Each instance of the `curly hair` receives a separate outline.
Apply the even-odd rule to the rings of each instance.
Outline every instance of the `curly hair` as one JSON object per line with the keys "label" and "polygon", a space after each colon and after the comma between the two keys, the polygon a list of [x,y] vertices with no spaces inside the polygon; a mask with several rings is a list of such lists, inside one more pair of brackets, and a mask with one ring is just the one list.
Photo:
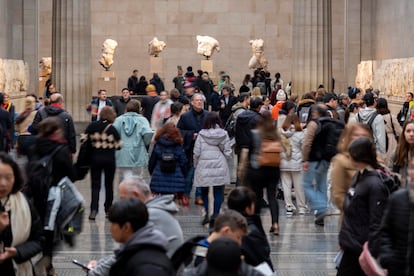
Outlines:
{"label": "curly hair", "polygon": [[159,137],[163,136],[167,139],[173,141],[174,143],[182,145],[183,143],[183,139],[179,130],[172,122],[170,122],[165,124],[157,131],[157,132],[154,138],[154,141],[157,142],[159,138]]}

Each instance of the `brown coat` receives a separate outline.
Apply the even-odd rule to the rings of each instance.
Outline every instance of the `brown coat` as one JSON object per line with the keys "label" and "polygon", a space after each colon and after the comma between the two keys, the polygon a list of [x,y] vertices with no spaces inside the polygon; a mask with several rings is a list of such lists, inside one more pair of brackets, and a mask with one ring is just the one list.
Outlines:
{"label": "brown coat", "polygon": [[333,157],[331,161],[331,177],[332,181],[331,194],[331,198],[334,203],[341,212],[340,222],[342,221],[343,205],[347,192],[350,187],[352,183],[352,178],[356,172],[356,171],[352,163],[350,158],[347,154],[339,153]]}

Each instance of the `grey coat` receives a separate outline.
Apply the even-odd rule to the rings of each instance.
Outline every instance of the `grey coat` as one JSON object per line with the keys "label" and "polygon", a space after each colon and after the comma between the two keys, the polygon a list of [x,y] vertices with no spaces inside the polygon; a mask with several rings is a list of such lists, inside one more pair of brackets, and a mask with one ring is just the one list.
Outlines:
{"label": "grey coat", "polygon": [[227,160],[231,158],[232,152],[229,138],[226,131],[220,128],[212,128],[210,129],[202,129],[199,133],[194,146],[194,162],[195,170],[194,183],[196,187],[220,186],[230,183],[230,174]]}

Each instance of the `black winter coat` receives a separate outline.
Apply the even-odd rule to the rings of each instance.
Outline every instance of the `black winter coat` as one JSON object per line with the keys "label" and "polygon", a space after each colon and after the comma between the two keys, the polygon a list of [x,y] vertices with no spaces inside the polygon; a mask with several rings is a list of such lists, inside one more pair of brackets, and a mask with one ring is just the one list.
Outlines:
{"label": "black winter coat", "polygon": [[256,266],[264,262],[268,263],[271,268],[273,269],[272,263],[270,259],[270,254],[271,250],[265,233],[263,227],[260,216],[256,215],[250,216],[245,216],[248,224],[248,229],[249,233],[242,238],[242,251],[245,258],[245,262],[250,265]]}
{"label": "black winter coat", "polygon": [[54,116],[58,116],[63,121],[62,123],[64,134],[69,146],[71,153],[76,153],[76,134],[74,125],[73,120],[70,114],[65,111],[61,108],[54,106],[50,105],[40,109],[36,114],[33,120],[31,133],[35,136],[38,132],[38,126],[41,121],[47,117]]}
{"label": "black winter coat", "polygon": [[222,110],[221,107],[221,103],[226,101],[224,96],[220,97],[220,110],[219,114],[223,125],[225,125],[228,119],[232,113],[232,109],[233,105],[237,103],[237,98],[231,95],[230,95],[228,99],[228,102]]}
{"label": "black winter coat", "polygon": [[[377,256],[382,267],[388,270],[388,275],[414,275],[414,240],[412,236],[410,241],[409,235],[414,236],[414,232],[409,233],[410,211],[411,208],[411,216],[414,216],[414,205],[409,201],[408,190],[402,189],[392,194],[389,200],[388,205],[385,211],[380,230],[378,244],[372,253]],[[408,257],[408,248],[411,248],[411,253]],[[409,273],[405,274],[408,270],[409,268]]]}
{"label": "black winter coat", "polygon": [[238,115],[236,123],[236,127],[235,136],[236,144],[238,149],[245,148],[250,148],[252,145],[252,135],[251,130],[255,129],[258,121],[261,116],[257,111],[249,110],[247,110]]}
{"label": "black winter coat", "polygon": [[[63,147],[57,151],[54,155],[52,159],[53,167],[52,180],[51,182],[53,186],[57,185],[62,178],[66,176],[70,178],[73,183],[76,179],[76,173],[72,162],[72,158],[71,153],[69,148],[66,144],[46,138],[41,137],[36,139],[35,146],[33,149],[32,154],[29,155],[29,161],[28,166],[30,166],[30,161],[33,160],[39,159],[53,152],[58,146],[63,145]],[[43,222],[44,219],[44,215],[46,208],[48,193],[50,187],[38,187],[37,191],[30,192],[30,189],[27,195],[30,198],[34,197],[34,205]],[[30,179],[29,184],[30,186]]]}
{"label": "black winter coat", "polygon": [[359,255],[362,251],[363,244],[367,241],[370,243],[374,242],[377,236],[381,221],[386,205],[389,193],[387,187],[383,184],[378,172],[374,170],[365,170],[362,172],[357,172],[353,178],[352,185],[346,196],[343,207],[344,213],[342,226],[339,235],[339,242],[342,249]]}
{"label": "black winter coat", "polygon": [[207,111],[203,109],[201,112],[197,112],[193,109],[186,112],[181,116],[179,121],[177,124],[177,128],[179,128],[181,133],[184,140],[184,148],[186,152],[187,156],[188,162],[192,163],[192,155],[194,147],[195,141],[194,133],[198,133],[202,129]]}

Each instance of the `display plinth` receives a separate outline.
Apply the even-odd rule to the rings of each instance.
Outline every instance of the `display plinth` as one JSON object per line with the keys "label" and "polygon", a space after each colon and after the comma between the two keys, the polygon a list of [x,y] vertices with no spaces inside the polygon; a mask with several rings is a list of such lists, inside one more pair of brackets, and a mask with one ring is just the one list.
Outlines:
{"label": "display plinth", "polygon": [[163,59],[160,57],[155,57],[151,56],[150,59],[150,72],[149,72],[152,79],[152,77],[153,73],[157,73],[160,75],[162,75],[163,71]]}
{"label": "display plinth", "polygon": [[100,77],[98,77],[98,89],[104,89],[107,91],[107,95],[108,97],[115,96],[117,93],[117,80],[114,72],[112,71],[102,71]]}
{"label": "display plinth", "polygon": [[205,71],[209,73],[210,77],[213,76],[213,61],[211,60],[201,60],[201,70],[204,72]]}

